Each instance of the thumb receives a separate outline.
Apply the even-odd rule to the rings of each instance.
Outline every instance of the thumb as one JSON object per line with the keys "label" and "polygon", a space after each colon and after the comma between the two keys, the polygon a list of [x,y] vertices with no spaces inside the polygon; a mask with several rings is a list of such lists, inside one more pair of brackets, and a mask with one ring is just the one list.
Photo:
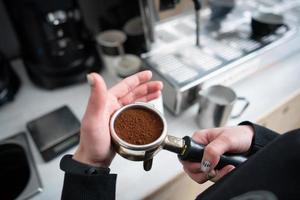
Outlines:
{"label": "thumb", "polygon": [[201,171],[205,172],[205,173],[209,172],[216,167],[220,159],[220,156],[224,154],[225,152],[229,150],[230,145],[228,141],[222,136],[220,136],[218,137],[207,145],[204,149],[203,157],[201,163]]}
{"label": "thumb", "polygon": [[107,88],[105,83],[103,79],[99,74],[95,73],[92,73],[87,75],[87,79],[89,84],[91,88],[91,92],[88,103],[85,115],[85,117],[91,118],[89,117],[97,117],[101,112],[103,108],[105,108],[106,101],[107,97]]}

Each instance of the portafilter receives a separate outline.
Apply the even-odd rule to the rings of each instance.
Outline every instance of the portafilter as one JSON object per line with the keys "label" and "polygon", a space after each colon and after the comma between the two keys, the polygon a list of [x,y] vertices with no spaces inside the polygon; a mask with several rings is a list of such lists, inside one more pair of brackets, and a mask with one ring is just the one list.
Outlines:
{"label": "portafilter", "polygon": [[[166,120],[161,113],[150,104],[138,102],[138,103],[131,104],[124,106],[115,112],[111,118],[110,123],[110,127],[112,139],[116,152],[123,157],[130,160],[135,161],[144,161],[144,170],[147,171],[151,170],[153,157],[162,149],[168,150],[168,151],[176,153],[181,160],[186,160],[194,162],[201,162],[205,146],[194,141],[190,136],[186,136],[182,138],[175,137],[167,134],[167,124]],[[115,130],[115,122],[122,112],[132,108],[139,109],[143,109],[153,113],[160,118],[163,124],[163,129],[161,135],[154,141],[148,144],[138,145],[129,143],[119,137]],[[226,165],[231,164],[229,165],[238,166],[248,158],[238,154],[225,154],[220,157],[220,161],[216,167],[216,169],[220,169]]]}

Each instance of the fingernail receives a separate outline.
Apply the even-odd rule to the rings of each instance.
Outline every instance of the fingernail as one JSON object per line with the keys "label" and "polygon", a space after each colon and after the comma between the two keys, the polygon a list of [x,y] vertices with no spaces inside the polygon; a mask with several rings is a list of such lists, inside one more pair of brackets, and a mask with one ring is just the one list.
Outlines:
{"label": "fingernail", "polygon": [[87,81],[90,86],[93,86],[94,82],[93,77],[91,74],[88,74],[87,77]]}
{"label": "fingernail", "polygon": [[203,161],[201,164],[201,168],[202,172],[206,172],[210,171],[211,163],[208,161]]}
{"label": "fingernail", "polygon": [[208,173],[207,174],[207,179],[209,180],[215,178],[216,176],[217,175],[215,170],[213,170]]}
{"label": "fingernail", "polygon": [[233,166],[227,170],[227,174],[228,173],[235,169],[235,167]]}

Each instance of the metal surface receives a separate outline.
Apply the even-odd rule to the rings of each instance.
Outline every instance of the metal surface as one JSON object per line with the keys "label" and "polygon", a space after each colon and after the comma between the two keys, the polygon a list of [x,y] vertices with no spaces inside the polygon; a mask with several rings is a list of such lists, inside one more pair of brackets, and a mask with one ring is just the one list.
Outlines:
{"label": "metal surface", "polygon": [[237,97],[233,90],[229,88],[219,85],[213,86],[205,90],[201,90],[200,93],[199,104],[199,108],[197,116],[196,121],[199,127],[203,129],[207,128],[211,128],[223,126],[228,120]]}
{"label": "metal surface", "polygon": [[200,10],[195,10],[195,16],[196,30],[195,34],[196,36],[195,35],[196,39],[196,46],[199,46],[200,48]]}
{"label": "metal surface", "polygon": [[[230,71],[258,57],[264,59],[264,64],[267,65],[275,62],[283,57],[271,58],[265,56],[267,52],[276,48],[280,48],[293,38],[298,32],[298,27],[291,21],[287,21],[289,28],[287,31],[283,28],[279,29],[276,33],[265,37],[259,41],[251,39],[250,18],[242,12],[236,12],[222,22],[224,27],[229,27],[230,30],[215,32],[208,32],[203,30],[201,33],[202,43],[200,48],[195,47],[193,37],[190,36],[194,34],[195,26],[193,13],[181,15],[156,25],[156,39],[151,51],[142,56],[148,68],[154,72],[154,78],[160,80],[164,83],[163,96],[164,105],[172,114],[177,115],[181,113],[196,102],[197,98],[197,93],[202,87],[205,82],[217,76],[222,73]],[[238,75],[232,78],[239,81]],[[203,27],[206,24],[202,23]]]}
{"label": "metal surface", "polygon": [[19,200],[28,199],[41,192],[42,190],[42,186],[37,170],[29,145],[27,138],[25,134],[26,133],[20,133],[16,135],[1,141],[0,140],[0,145],[7,144],[15,144],[20,146],[24,149],[27,159],[30,171],[30,177],[28,182],[26,186],[22,192],[17,198],[16,200]]}
{"label": "metal surface", "polygon": [[181,138],[176,137],[169,135],[168,134],[164,141],[163,148],[164,149],[168,150],[169,151],[174,152],[178,154],[182,154],[181,153],[183,149],[185,144],[184,145],[184,140]]}
{"label": "metal surface", "polygon": [[[199,108],[197,116],[196,121],[199,127],[203,129],[207,128],[211,128],[223,126],[226,124],[231,115],[231,112],[235,103],[238,99],[236,94],[231,88],[219,85],[216,85],[199,92]],[[250,104],[246,104],[238,115],[241,115],[246,108]]]}
{"label": "metal surface", "polygon": [[157,16],[155,15],[157,15],[155,7],[154,2],[153,0],[139,0],[139,4],[141,16],[143,24],[144,34],[145,32],[146,46],[149,51],[151,49],[151,45],[155,40],[155,33],[154,26],[155,28],[155,23]]}

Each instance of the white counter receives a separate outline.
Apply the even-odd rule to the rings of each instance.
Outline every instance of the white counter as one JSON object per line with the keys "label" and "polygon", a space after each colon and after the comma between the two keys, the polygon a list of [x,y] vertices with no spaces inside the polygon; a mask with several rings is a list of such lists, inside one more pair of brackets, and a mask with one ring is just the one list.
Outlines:
{"label": "white counter", "polygon": [[[65,104],[68,105],[78,118],[81,119],[86,106],[89,93],[89,88],[87,84],[82,84],[61,89],[51,92],[37,88],[29,81],[19,60],[14,65],[22,79],[22,87],[16,97],[16,101],[0,108],[0,139],[2,139],[25,130],[27,122]],[[254,121],[261,115],[271,110],[290,95],[300,89],[300,69],[299,65],[300,57],[300,52],[294,54],[277,64],[266,68],[245,79],[236,83],[232,86],[239,96],[244,96],[250,101],[250,105],[244,114],[240,118],[231,121],[227,124],[236,124],[244,120],[250,120]],[[128,200],[140,199],[151,193],[173,178],[180,173],[182,169],[175,154],[166,151],[162,151],[155,157],[152,169],[149,173],[143,170],[142,163],[129,161],[117,156],[111,166],[112,173],[118,173],[117,188],[117,199]],[[43,185],[43,192],[35,196],[33,199],[60,199],[60,195],[63,181],[63,173],[59,168],[59,163],[61,156],[47,163],[43,161],[28,133],[33,153]],[[191,135],[197,128],[195,118],[198,107],[199,106],[195,105],[178,117],[171,116],[165,109],[165,114],[167,121],[170,134],[181,137],[185,135]],[[112,82],[105,72],[104,75],[110,86]],[[72,148],[68,153],[73,153],[76,148]]]}

